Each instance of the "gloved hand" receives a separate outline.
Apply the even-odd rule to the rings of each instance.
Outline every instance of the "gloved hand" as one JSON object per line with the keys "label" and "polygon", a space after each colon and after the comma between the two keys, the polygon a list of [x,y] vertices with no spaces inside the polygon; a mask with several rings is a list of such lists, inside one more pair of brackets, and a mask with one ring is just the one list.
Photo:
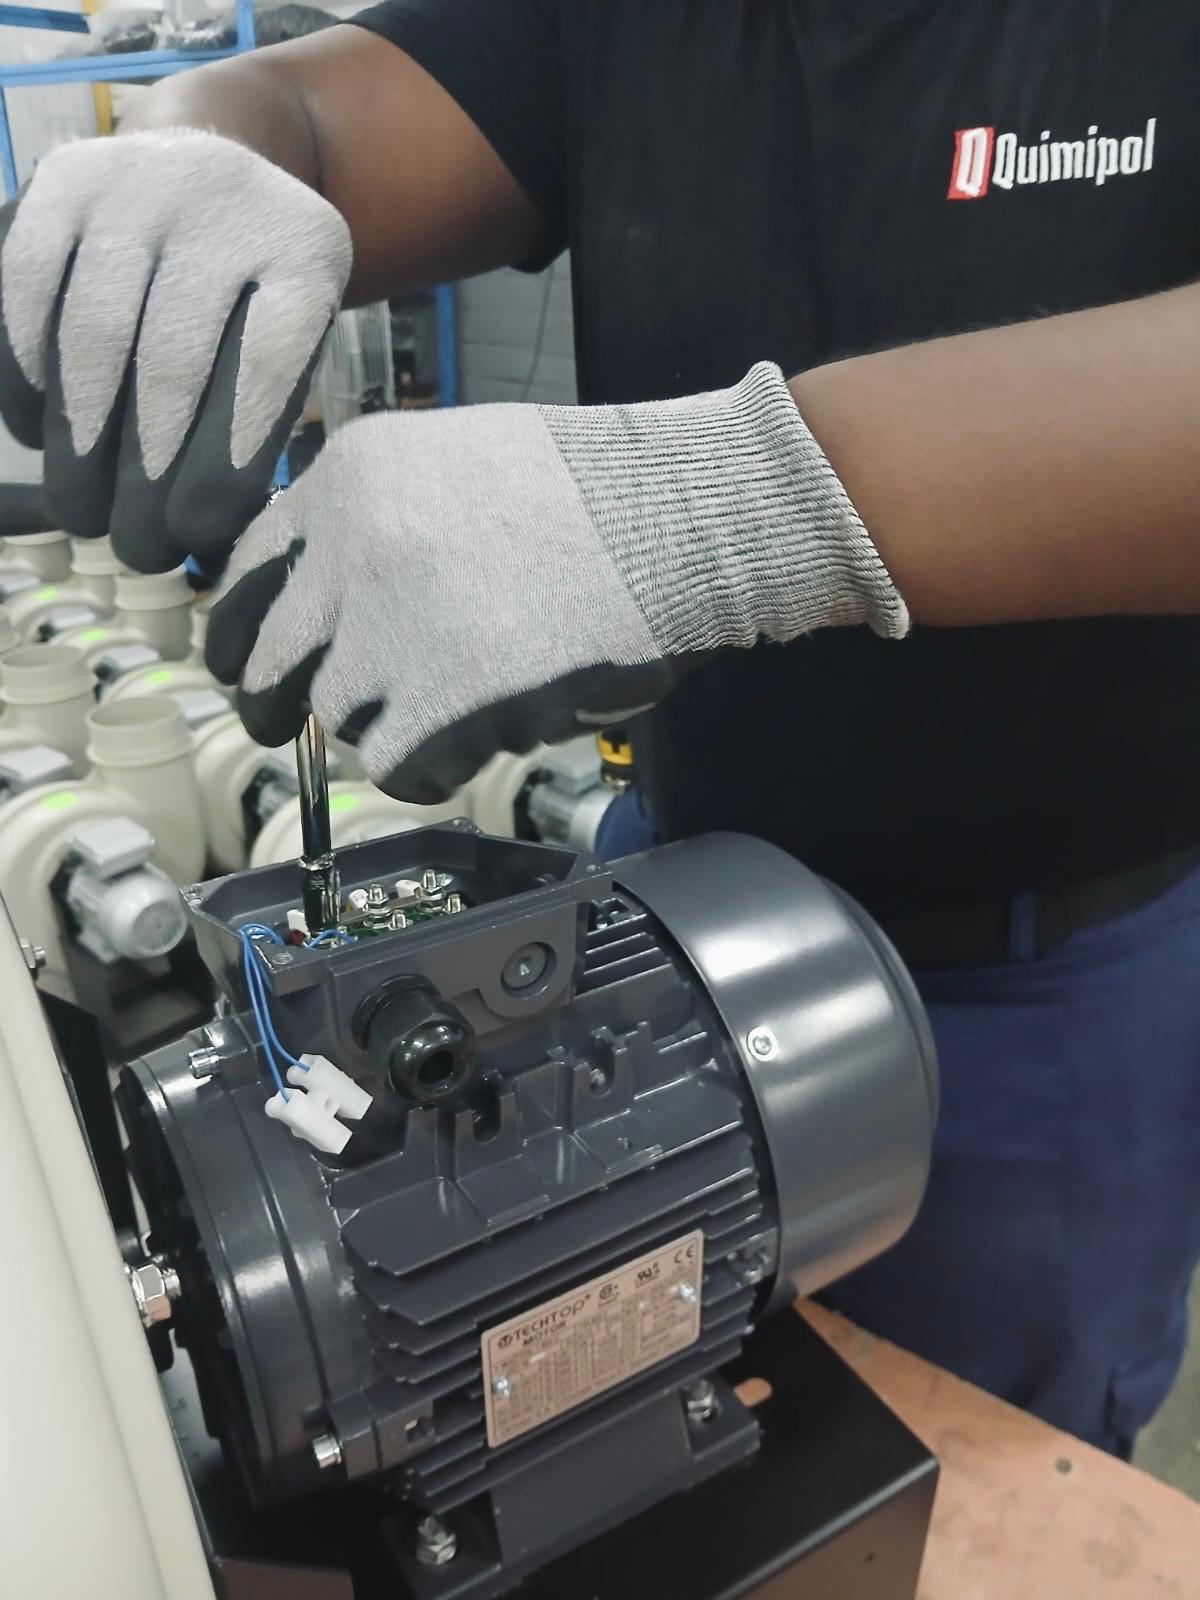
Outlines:
{"label": "gloved hand", "polygon": [[733,389],[681,400],[621,407],[486,406],[439,413],[371,416],[340,429],[307,473],[254,523],[237,548],[207,631],[208,663],[220,680],[241,683],[240,710],[251,733],[266,744],[282,743],[299,730],[308,700],[328,730],[359,737],[365,768],[382,789],[418,803],[444,798],[499,749],[520,751],[610,723],[662,698],[690,665],[725,647],[748,647],[760,639],[788,640],[824,624],[865,622],[894,637],[907,631],[907,611],[836,475],[803,422],[777,368],[761,364]]}
{"label": "gloved hand", "polygon": [[211,133],[180,129],[65,144],[43,160],[23,196],[0,210],[0,414],[20,443],[44,449],[44,482],[56,524],[83,537],[111,533],[118,556],[141,571],[167,570],[188,556],[227,550],[264,503],[281,450],[303,403],[319,349],[343,293],[351,262],[350,234],[340,214],[315,192],[245,147]]}

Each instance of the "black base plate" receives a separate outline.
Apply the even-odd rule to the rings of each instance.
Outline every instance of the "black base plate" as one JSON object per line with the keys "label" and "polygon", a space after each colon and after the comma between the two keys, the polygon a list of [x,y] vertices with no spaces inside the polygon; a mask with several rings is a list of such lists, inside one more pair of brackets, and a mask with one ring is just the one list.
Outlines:
{"label": "black base plate", "polygon": [[[764,1432],[756,1457],[654,1507],[547,1566],[512,1592],[523,1600],[874,1600],[914,1600],[936,1482],[937,1464],[926,1448],[801,1318],[786,1312],[769,1319],[753,1333],[742,1360],[724,1374],[733,1383],[763,1379],[772,1391],[754,1410]],[[221,1600],[404,1600],[407,1593],[380,1537],[386,1502],[363,1489],[349,1489],[279,1511],[253,1511],[245,1504],[202,1425],[186,1357],[162,1379],[184,1459],[189,1470]]]}

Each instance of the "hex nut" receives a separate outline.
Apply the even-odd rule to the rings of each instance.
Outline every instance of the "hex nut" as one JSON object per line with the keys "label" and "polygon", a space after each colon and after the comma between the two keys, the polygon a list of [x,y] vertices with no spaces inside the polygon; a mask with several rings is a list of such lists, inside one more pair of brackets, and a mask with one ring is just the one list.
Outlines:
{"label": "hex nut", "polygon": [[445,1565],[454,1560],[457,1554],[457,1536],[441,1517],[429,1514],[418,1523],[416,1534],[416,1553],[418,1561],[423,1565],[436,1567]]}
{"label": "hex nut", "polygon": [[171,1319],[174,1300],[178,1298],[180,1287],[177,1273],[168,1265],[153,1258],[127,1269],[131,1288],[143,1326],[147,1329]]}

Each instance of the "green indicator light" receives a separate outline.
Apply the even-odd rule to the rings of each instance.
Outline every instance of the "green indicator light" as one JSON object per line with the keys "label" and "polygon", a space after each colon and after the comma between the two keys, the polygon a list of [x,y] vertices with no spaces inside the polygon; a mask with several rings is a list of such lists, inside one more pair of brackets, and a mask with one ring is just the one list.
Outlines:
{"label": "green indicator light", "polygon": [[80,642],[89,643],[96,643],[101,642],[108,637],[107,629],[99,628],[87,630],[78,636]]}
{"label": "green indicator light", "polygon": [[35,591],[33,598],[37,603],[44,603],[52,601],[58,598],[59,591],[54,587],[48,587]]}
{"label": "green indicator light", "polygon": [[70,808],[79,804],[79,796],[69,791],[61,791],[41,798],[40,808],[45,811],[54,812]]}
{"label": "green indicator light", "polygon": [[172,669],[160,669],[149,674],[145,680],[146,686],[155,687],[170,683],[175,678]]}
{"label": "green indicator light", "polygon": [[330,796],[328,809],[331,813],[348,811],[357,808],[360,803],[359,797],[350,793],[343,793]]}

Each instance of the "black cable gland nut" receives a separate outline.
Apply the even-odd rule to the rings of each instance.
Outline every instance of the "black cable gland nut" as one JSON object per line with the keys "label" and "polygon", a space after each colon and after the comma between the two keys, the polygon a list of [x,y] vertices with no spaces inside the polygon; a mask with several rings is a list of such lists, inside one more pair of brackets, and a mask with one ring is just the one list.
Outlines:
{"label": "black cable gland nut", "polygon": [[401,1096],[420,1104],[444,1101],[464,1089],[472,1074],[476,1057],[473,1028],[454,1005],[442,999],[426,979],[412,976],[389,979],[361,1001],[352,1020],[353,1036],[377,1074]]}

